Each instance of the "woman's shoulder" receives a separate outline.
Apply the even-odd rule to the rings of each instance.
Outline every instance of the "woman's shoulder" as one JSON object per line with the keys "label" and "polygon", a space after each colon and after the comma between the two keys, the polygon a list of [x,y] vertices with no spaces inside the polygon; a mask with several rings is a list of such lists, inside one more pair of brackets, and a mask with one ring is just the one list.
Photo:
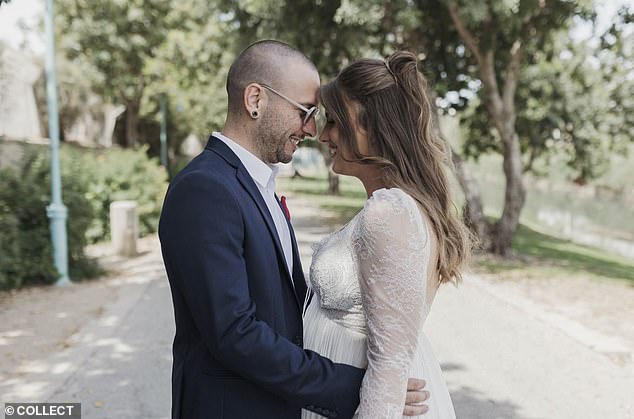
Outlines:
{"label": "woman's shoulder", "polygon": [[365,230],[372,230],[376,229],[387,230],[392,230],[397,227],[408,226],[414,227],[418,224],[420,216],[420,212],[417,204],[413,197],[400,188],[383,188],[373,192],[369,199],[366,202],[363,209],[359,215],[359,223],[361,228]]}
{"label": "woman's shoulder", "polygon": [[403,247],[409,247],[417,251],[426,245],[428,241],[427,228],[417,201],[403,189],[397,188],[383,188],[373,192],[367,201],[360,215],[358,224],[353,237],[358,237],[365,242],[384,245],[398,243],[408,243]]}
{"label": "woman's shoulder", "polygon": [[394,187],[392,188],[382,188],[374,191],[370,197],[366,202],[364,206],[364,212],[378,215],[376,216],[389,215],[393,215],[404,210],[412,210],[417,208],[416,200],[406,192],[399,188]]}

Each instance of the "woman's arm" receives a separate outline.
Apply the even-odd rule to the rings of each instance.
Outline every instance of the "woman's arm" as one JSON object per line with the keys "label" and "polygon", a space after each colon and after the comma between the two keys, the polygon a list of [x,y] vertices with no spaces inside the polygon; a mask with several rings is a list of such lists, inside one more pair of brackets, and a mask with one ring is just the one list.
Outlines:
{"label": "woman's arm", "polygon": [[355,237],[355,248],[359,263],[362,300],[368,326],[368,368],[363,381],[359,418],[402,418],[406,395],[408,374],[423,326],[427,271],[429,262],[430,242],[428,232],[414,200],[399,189],[378,190],[365,206]]}

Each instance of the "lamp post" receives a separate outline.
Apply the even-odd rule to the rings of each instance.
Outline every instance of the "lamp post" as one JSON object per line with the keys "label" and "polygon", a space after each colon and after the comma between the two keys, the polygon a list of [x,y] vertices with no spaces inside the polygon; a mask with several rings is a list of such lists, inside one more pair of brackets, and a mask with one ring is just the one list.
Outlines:
{"label": "lamp post", "polygon": [[48,113],[50,145],[51,181],[51,203],[47,208],[47,214],[50,221],[51,234],[53,249],[54,263],[59,275],[55,285],[66,285],[70,284],[68,273],[68,253],[66,223],[68,212],[62,201],[61,190],[61,179],[59,155],[59,124],[55,62],[54,22],[53,0],[46,0],[46,17],[45,15],[47,38],[46,65],[46,78]]}
{"label": "lamp post", "polygon": [[160,96],[160,111],[161,115],[160,134],[160,159],[161,163],[165,168],[169,176],[168,152],[167,149],[167,115],[166,96],[163,92]]}

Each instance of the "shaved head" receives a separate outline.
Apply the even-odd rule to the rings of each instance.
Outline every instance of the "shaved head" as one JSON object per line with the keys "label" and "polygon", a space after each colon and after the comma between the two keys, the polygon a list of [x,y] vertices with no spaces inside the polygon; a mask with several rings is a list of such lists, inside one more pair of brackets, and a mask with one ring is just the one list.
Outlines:
{"label": "shaved head", "polygon": [[236,112],[240,109],[244,90],[248,84],[254,82],[267,84],[271,86],[279,85],[279,81],[284,80],[289,63],[303,63],[317,71],[316,67],[304,54],[285,43],[273,40],[263,40],[254,43],[241,52],[231,66],[227,78],[226,87],[229,100],[229,112]]}

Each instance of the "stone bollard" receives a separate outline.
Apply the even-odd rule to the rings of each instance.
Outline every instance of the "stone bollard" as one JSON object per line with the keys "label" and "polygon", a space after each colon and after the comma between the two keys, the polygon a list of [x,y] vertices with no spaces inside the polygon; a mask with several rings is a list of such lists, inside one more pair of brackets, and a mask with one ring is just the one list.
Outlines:
{"label": "stone bollard", "polygon": [[135,256],[137,252],[138,222],[137,205],[136,201],[115,201],[110,204],[110,223],[111,241],[115,254],[128,257]]}

